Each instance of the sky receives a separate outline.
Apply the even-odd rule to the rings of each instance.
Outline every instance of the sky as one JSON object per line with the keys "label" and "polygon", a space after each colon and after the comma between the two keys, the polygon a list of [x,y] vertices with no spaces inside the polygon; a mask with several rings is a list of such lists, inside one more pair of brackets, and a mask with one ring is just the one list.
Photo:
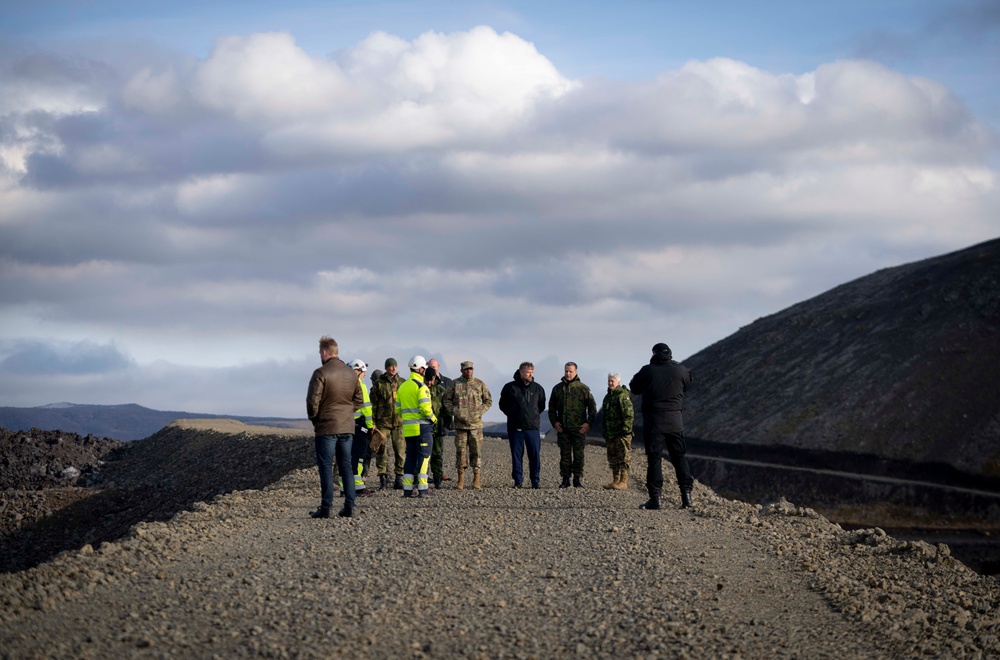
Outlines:
{"label": "sky", "polygon": [[648,360],[653,343],[667,342],[680,361],[767,315],[871,272],[967,247],[1000,236],[1000,3],[990,0],[699,1],[235,2],[37,0],[0,6],[0,406],[134,403],[161,410],[300,418],[321,335],[334,336],[343,357],[381,368],[386,358],[437,357],[453,378],[461,361],[472,360],[496,399],[521,361],[534,362],[536,379],[549,392],[572,360],[600,403],[609,371],[629,378]]}

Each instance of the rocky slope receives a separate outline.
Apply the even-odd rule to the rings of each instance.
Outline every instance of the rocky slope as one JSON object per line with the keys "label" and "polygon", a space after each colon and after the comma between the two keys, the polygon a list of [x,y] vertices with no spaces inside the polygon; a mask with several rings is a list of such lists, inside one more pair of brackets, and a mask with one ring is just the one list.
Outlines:
{"label": "rocky slope", "polygon": [[1000,478],[1000,309],[1000,239],[951,254],[874,273],[755,322],[684,361],[698,380],[687,398],[686,425],[687,435],[711,441],[826,450],[923,463],[941,462],[969,474]]}
{"label": "rocky slope", "polygon": [[[479,657],[911,657],[915,656],[982,657],[1000,654],[1000,584],[966,569],[942,546],[896,541],[877,529],[847,532],[813,513],[782,501],[762,507],[724,499],[698,484],[695,510],[640,511],[636,506],[646,498],[637,484],[622,493],[594,487],[607,477],[603,449],[587,447],[586,489],[557,489],[557,449],[543,445],[542,490],[511,489],[507,443],[488,437],[483,450],[485,486],[481,491],[443,489],[422,500],[405,500],[391,490],[360,499],[355,519],[311,520],[306,514],[319,500],[315,468],[293,469],[275,483],[204,497],[167,520],[139,523],[122,536],[64,553],[32,569],[0,575],[0,655],[11,658],[46,657]],[[301,441],[274,430],[223,431],[175,426],[130,457],[136,462],[119,474],[171,486],[179,467],[189,472],[188,494],[227,490],[258,469],[276,475],[293,466]],[[644,459],[633,455],[633,472],[642,474]]]}

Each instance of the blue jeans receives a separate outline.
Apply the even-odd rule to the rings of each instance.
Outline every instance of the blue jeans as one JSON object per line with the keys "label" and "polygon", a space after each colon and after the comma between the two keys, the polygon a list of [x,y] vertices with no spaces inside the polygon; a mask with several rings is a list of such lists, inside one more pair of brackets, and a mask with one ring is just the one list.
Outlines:
{"label": "blue jeans", "polygon": [[355,492],[354,480],[349,476],[353,474],[351,467],[351,452],[353,440],[353,433],[331,435],[316,435],[315,440],[315,447],[321,487],[321,507],[328,510],[332,507],[334,495],[334,483],[332,471],[332,463],[336,456],[339,474],[348,478],[343,478],[345,495],[345,508],[353,509],[355,501]]}
{"label": "blue jeans", "polygon": [[540,431],[536,429],[529,429],[519,430],[508,426],[508,437],[510,445],[512,460],[512,478],[516,484],[521,484],[523,480],[523,460],[524,450],[527,449],[529,464],[529,477],[532,486],[538,486],[540,481]]}

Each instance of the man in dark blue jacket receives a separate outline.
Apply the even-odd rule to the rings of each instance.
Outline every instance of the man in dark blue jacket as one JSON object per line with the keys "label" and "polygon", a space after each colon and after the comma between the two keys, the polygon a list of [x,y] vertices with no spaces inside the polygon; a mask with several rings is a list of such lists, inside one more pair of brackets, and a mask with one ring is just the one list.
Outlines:
{"label": "man in dark blue jacket", "polygon": [[523,480],[522,465],[525,447],[527,449],[529,464],[529,476],[532,488],[539,489],[540,479],[540,414],[545,408],[545,390],[533,380],[534,368],[532,362],[522,362],[512,380],[503,387],[498,407],[507,417],[507,429],[512,458],[512,476],[515,488],[521,488]]}
{"label": "man in dark blue jacket", "polygon": [[648,461],[646,481],[649,500],[640,507],[646,509],[659,509],[663,483],[662,464],[662,450],[666,448],[675,471],[681,495],[682,508],[694,506],[691,496],[693,480],[687,460],[682,418],[683,400],[686,390],[692,385],[692,376],[687,368],[673,360],[670,348],[664,342],[653,345],[651,361],[632,378],[629,387],[633,393],[642,396],[643,442]]}

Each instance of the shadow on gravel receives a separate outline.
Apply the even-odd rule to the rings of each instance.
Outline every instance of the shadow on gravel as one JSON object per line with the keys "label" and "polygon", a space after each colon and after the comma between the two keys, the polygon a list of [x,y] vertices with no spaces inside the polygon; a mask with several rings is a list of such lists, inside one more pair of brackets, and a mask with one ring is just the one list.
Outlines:
{"label": "shadow on gravel", "polygon": [[88,544],[96,548],[100,543],[120,540],[137,522],[167,520],[180,511],[190,509],[195,502],[211,500],[216,495],[238,490],[261,489],[277,481],[292,471],[315,465],[312,435],[254,435],[247,433],[229,434],[171,425],[145,440],[133,442],[107,456],[103,483],[92,489],[93,493],[4,538],[0,552],[0,572],[9,573],[33,567],[65,551],[76,550]]}

